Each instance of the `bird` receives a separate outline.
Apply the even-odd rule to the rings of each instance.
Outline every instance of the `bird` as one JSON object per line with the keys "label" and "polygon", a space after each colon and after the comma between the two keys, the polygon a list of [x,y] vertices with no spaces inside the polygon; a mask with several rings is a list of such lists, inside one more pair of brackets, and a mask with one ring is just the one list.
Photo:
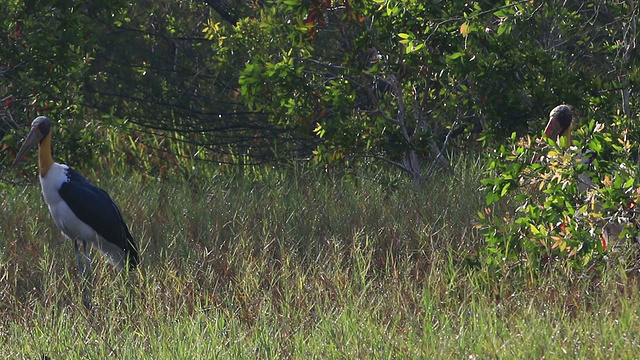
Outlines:
{"label": "bird", "polygon": [[99,250],[115,268],[132,270],[138,266],[140,261],[137,243],[124,220],[119,207],[105,191],[91,183],[79,173],[67,165],[54,162],[52,155],[52,121],[46,116],[38,116],[31,124],[31,128],[12,165],[18,164],[34,146],[38,143],[39,175],[43,196],[55,223],[65,236],[73,242],[78,266],[78,274],[84,281],[83,302],[86,307],[91,308],[91,298],[89,286],[92,276],[89,248]]}
{"label": "bird", "polygon": [[545,134],[548,138],[555,139],[559,137],[565,137],[568,146],[571,146],[571,134],[573,123],[573,112],[571,106],[563,104],[561,104],[551,110],[549,116],[549,120],[544,130]]}
{"label": "bird", "polygon": [[[572,109],[570,105],[561,104],[550,110],[549,119],[544,131],[545,136],[551,139],[555,139],[559,146],[571,147],[573,145],[571,137],[574,120]],[[616,239],[624,229],[624,225],[614,221],[609,220],[602,228],[602,239],[603,248],[606,249],[613,239]],[[578,175],[578,193],[585,194],[588,190],[596,188],[596,186],[590,177],[583,172]],[[578,152],[576,156],[577,163],[581,165],[586,165],[591,163],[592,159],[592,154],[585,154]],[[597,205],[598,209],[602,206],[599,202]]]}
{"label": "bird", "polygon": [[[574,122],[573,113],[571,106],[563,104],[557,106],[550,111],[549,120],[544,130],[545,136],[551,139],[555,139],[560,146],[570,147],[573,145],[571,136]],[[594,187],[593,181],[585,174],[582,173],[578,175],[578,189],[580,193],[584,193],[589,189]],[[577,153],[577,163],[581,165],[586,165],[591,162],[591,158],[580,152]]]}

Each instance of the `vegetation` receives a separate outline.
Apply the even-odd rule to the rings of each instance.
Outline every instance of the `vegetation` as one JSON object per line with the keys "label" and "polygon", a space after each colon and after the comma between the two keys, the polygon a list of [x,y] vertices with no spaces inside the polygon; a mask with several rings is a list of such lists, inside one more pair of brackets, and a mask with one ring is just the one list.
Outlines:
{"label": "vegetation", "polygon": [[[574,137],[576,146],[567,147],[565,137],[560,144],[548,138],[535,141],[530,137],[518,140],[514,136],[511,146],[503,146],[489,157],[489,176],[481,181],[487,188],[487,207],[477,216],[481,220],[479,226],[487,242],[488,261],[499,267],[527,267],[534,270],[558,260],[565,261],[575,269],[585,269],[602,265],[602,257],[614,247],[637,241],[636,208],[640,194],[636,163],[639,145],[628,136],[636,133],[635,124],[628,124],[620,119],[609,128],[593,121],[581,128]],[[500,200],[509,200],[510,210],[493,212]],[[587,149],[584,154],[578,149]]]}
{"label": "vegetation", "polygon": [[[135,129],[134,140],[147,144],[162,140],[160,150],[175,152],[175,143],[182,145],[181,155],[202,157],[220,163],[270,163],[307,158],[328,166],[370,167],[386,163],[404,172],[422,187],[436,171],[434,162],[443,164],[445,152],[474,146],[479,133],[483,133],[489,147],[497,147],[515,131],[520,135],[540,132],[542,119],[556,104],[569,103],[589,118],[609,126],[614,114],[637,118],[638,59],[636,55],[638,8],[635,1],[544,1],[538,5],[528,1],[460,1],[378,0],[366,2],[318,0],[240,1],[148,1],[143,6],[116,0],[99,5],[70,0],[61,8],[49,0],[28,4],[14,0],[3,2],[0,41],[0,97],[14,95],[10,108],[22,124],[43,113],[60,122],[64,135],[59,144],[59,155],[94,163],[102,154],[90,154],[76,149],[102,143],[88,130],[99,124]],[[14,145],[17,139],[3,140]]]}
{"label": "vegetation", "polygon": [[140,175],[105,178],[111,169],[90,176],[113,194],[142,245],[143,262],[139,272],[127,279],[97,257],[95,307],[89,315],[82,306],[71,244],[58,234],[35,184],[19,185],[3,195],[0,228],[2,239],[0,325],[2,354],[20,358],[97,358],[110,357],[143,358],[185,357],[190,358],[249,358],[484,357],[518,358],[633,357],[637,351],[634,333],[640,331],[636,304],[640,297],[636,275],[617,262],[607,263],[607,271],[597,276],[552,269],[546,276],[533,278],[512,272],[496,283],[492,268],[464,261],[482,240],[472,225],[474,214],[484,206],[484,195],[476,191],[482,172],[481,163],[461,159],[454,168],[462,176],[434,187],[428,196],[416,197],[401,185],[408,180],[384,172],[363,174],[352,184],[303,167],[286,172],[253,171],[242,175],[232,172],[215,174],[202,190],[168,180],[142,179]]}
{"label": "vegetation", "polygon": [[[0,291],[0,354],[20,358],[633,358],[637,354],[639,284],[635,235],[639,161],[637,21],[637,1],[533,1],[309,0],[92,2],[70,0],[27,2],[10,0],[0,3]],[[11,168],[24,126],[37,115],[48,115],[55,121],[54,156],[77,169],[115,198],[141,247],[142,266],[131,274],[118,273],[97,259],[95,307],[91,313],[82,308],[71,244],[61,237],[39,195],[32,156],[19,169]],[[569,149],[539,135],[550,108],[561,103],[572,104],[577,117],[574,147]],[[609,221],[628,224],[615,243],[601,242],[602,224]],[[588,175],[597,186],[583,195],[576,189],[579,175]],[[576,155],[588,150],[596,156],[590,167],[576,165]]]}

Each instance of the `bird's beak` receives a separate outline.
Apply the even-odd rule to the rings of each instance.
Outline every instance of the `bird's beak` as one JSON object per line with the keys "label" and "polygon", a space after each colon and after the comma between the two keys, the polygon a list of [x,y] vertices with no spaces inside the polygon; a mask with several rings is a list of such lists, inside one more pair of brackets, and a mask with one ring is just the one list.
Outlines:
{"label": "bird's beak", "polygon": [[551,118],[548,123],[545,129],[545,133],[546,137],[553,139],[555,139],[560,135],[563,130],[561,124],[555,118]]}
{"label": "bird's beak", "polygon": [[12,166],[14,166],[24,158],[24,157],[43,137],[38,127],[32,127],[28,135],[13,162]]}

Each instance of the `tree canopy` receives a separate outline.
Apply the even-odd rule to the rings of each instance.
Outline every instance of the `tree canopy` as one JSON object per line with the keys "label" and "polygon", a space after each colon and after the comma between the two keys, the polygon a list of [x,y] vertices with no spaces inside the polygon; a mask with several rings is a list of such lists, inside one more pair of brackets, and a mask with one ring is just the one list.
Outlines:
{"label": "tree canopy", "polygon": [[[580,116],[607,124],[614,115],[622,114],[630,121],[638,118],[637,2],[633,1],[454,1],[380,0],[357,2],[352,0],[196,1],[177,2],[162,0],[133,3],[117,0],[97,4],[70,0],[62,2],[9,0],[0,5],[2,12],[0,42],[0,97],[14,96],[5,106],[19,123],[26,123],[37,114],[47,114],[59,122],[65,135],[59,152],[64,157],[73,155],[95,160],[95,156],[79,150],[103,141],[88,129],[89,124],[124,126],[157,139],[194,148],[182,155],[229,163],[240,156],[253,162],[271,162],[297,158],[312,159],[325,165],[351,165],[390,164],[407,173],[417,184],[427,181],[437,167],[446,167],[446,152],[477,146],[478,137],[485,140],[482,146],[490,147],[508,140],[512,132],[539,134],[549,109],[560,103],[572,104]],[[5,130],[3,143],[17,142]]]}

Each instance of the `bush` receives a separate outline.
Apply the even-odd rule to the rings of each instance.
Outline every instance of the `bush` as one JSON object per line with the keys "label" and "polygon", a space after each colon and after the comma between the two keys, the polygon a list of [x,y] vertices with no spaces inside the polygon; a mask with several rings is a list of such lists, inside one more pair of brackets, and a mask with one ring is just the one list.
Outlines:
{"label": "bush", "polygon": [[637,184],[635,163],[638,145],[628,139],[637,132],[626,128],[623,119],[617,119],[607,130],[603,125],[592,120],[589,125],[575,132],[576,143],[570,147],[563,138],[559,144],[548,138],[534,140],[530,137],[518,140],[514,133],[509,144],[489,153],[489,173],[482,183],[486,191],[486,208],[479,214],[480,220],[478,226],[485,240],[485,246],[482,252],[487,263],[505,269],[521,267],[538,270],[554,263],[562,263],[578,270],[584,270],[601,263],[604,255],[623,245],[623,240],[635,234],[635,210],[640,190]]}

